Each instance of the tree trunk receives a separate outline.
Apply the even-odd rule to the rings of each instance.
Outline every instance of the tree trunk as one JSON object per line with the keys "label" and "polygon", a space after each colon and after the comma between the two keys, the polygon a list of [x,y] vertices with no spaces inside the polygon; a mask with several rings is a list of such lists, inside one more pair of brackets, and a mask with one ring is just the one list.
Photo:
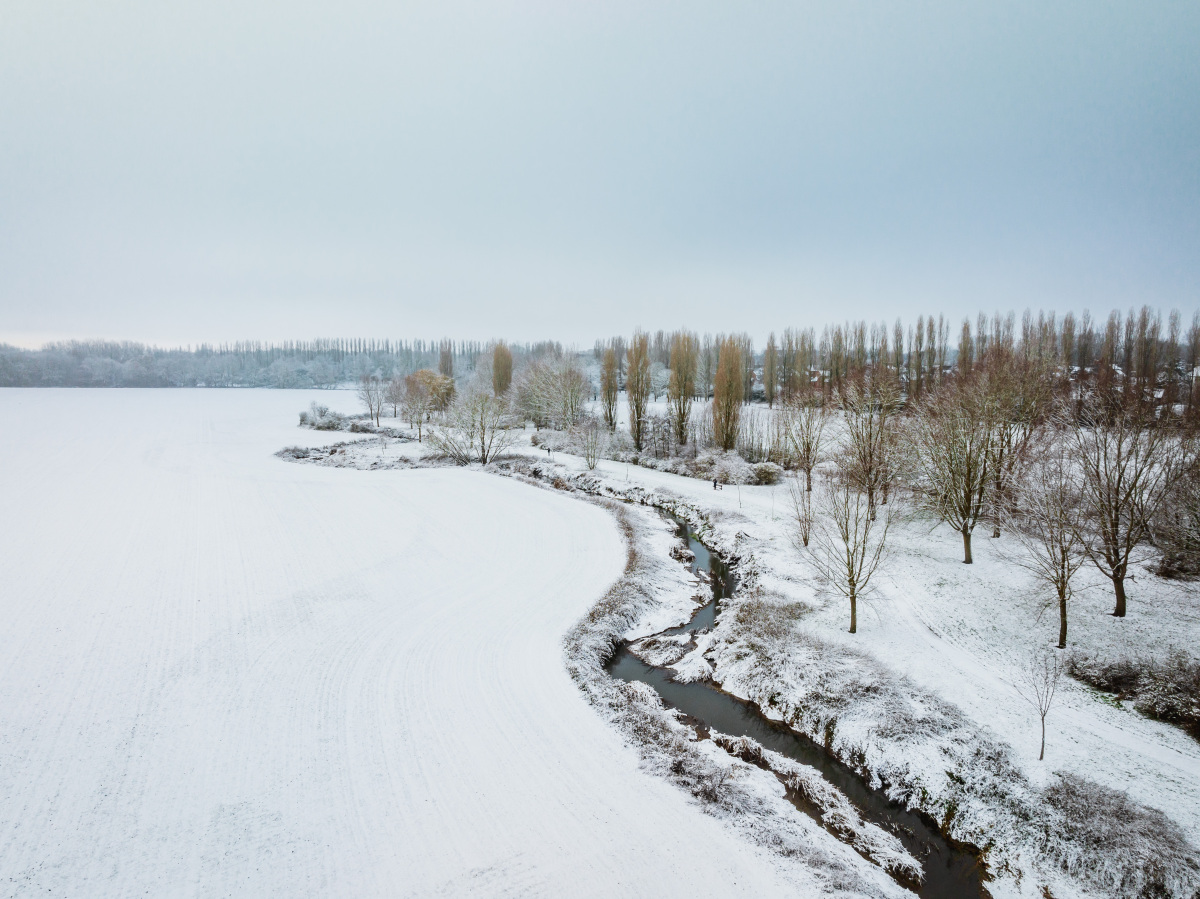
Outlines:
{"label": "tree trunk", "polygon": [[1113,584],[1116,597],[1116,604],[1112,615],[1116,617],[1126,617],[1126,596],[1124,586],[1124,573],[1112,575]]}
{"label": "tree trunk", "polygon": [[849,633],[854,634],[856,633],[856,596],[851,592],[850,599],[850,607],[851,613]]}
{"label": "tree trunk", "polygon": [[971,532],[965,528],[962,530],[962,534],[964,549],[964,564],[972,564],[973,562],[971,546]]}
{"label": "tree trunk", "polygon": [[1067,601],[1065,592],[1060,591],[1059,598],[1060,626],[1059,633],[1058,648],[1063,649],[1066,647],[1067,628]]}
{"label": "tree trunk", "polygon": [[1045,717],[1042,715],[1041,722],[1041,728],[1042,732],[1041,739],[1041,745],[1039,757],[1039,761],[1044,761],[1045,737]]}
{"label": "tree trunk", "polygon": [[811,468],[805,469],[806,479],[806,492],[812,492],[812,472]]}

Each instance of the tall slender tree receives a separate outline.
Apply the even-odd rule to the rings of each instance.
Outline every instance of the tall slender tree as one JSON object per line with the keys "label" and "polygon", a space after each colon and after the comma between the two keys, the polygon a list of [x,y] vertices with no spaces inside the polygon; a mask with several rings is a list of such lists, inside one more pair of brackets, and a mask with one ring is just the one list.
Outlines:
{"label": "tall slender tree", "polygon": [[690,416],[690,412],[696,389],[696,378],[699,350],[699,343],[695,335],[685,330],[673,334],[670,345],[670,379],[668,389],[668,394],[676,440],[679,445],[685,444],[687,439],[687,428]]}
{"label": "tall slender tree", "polygon": [[503,395],[509,390],[512,380],[513,357],[511,351],[504,342],[498,342],[493,349],[493,362],[492,371],[494,396],[499,397]]}
{"label": "tall slender tree", "polygon": [[617,407],[619,392],[619,366],[615,347],[609,346],[604,351],[601,372],[601,398],[605,423],[609,430],[615,429],[617,421]]}
{"label": "tall slender tree", "polygon": [[736,337],[729,336],[720,340],[712,406],[714,441],[725,451],[733,450],[736,445],[740,426],[740,414],[744,393],[744,384],[742,375],[743,349]]}
{"label": "tall slender tree", "polygon": [[763,369],[763,381],[765,397],[769,407],[773,407],[777,392],[778,386],[779,353],[774,332],[770,333],[764,352]]}
{"label": "tall slender tree", "polygon": [[649,338],[646,333],[637,330],[632,337],[627,350],[628,366],[626,381],[626,393],[629,412],[631,434],[636,450],[641,451],[645,437],[647,405],[651,388],[651,364]]}

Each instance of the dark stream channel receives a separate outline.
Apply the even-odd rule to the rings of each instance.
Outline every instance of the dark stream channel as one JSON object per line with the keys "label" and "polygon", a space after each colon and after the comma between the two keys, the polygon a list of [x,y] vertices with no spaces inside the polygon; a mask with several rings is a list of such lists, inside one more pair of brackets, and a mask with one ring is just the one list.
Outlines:
{"label": "dark stream channel", "polygon": [[[708,683],[676,683],[670,669],[651,667],[621,645],[606,666],[611,675],[621,680],[642,682],[654,688],[666,702],[706,727],[734,736],[748,736],[768,748],[819,770],[826,780],[842,791],[865,819],[894,834],[924,867],[925,881],[916,893],[924,899],[963,899],[989,896],[982,885],[985,873],[977,855],[948,841],[932,822],[868,786],[864,779],[812,740],[762,715],[754,705],[722,691]],[[703,580],[711,583],[714,599],[699,610],[689,623],[664,633],[693,632],[713,627],[721,600],[731,595],[735,585],[731,572],[721,558],[702,544],[681,519],[671,517],[695,558],[689,567]],[[820,822],[819,811],[798,805],[802,810]]]}

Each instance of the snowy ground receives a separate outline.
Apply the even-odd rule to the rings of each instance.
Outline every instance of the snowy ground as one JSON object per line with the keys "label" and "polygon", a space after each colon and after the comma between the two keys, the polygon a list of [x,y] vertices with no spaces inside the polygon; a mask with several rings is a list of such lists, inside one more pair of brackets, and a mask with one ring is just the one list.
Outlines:
{"label": "snowy ground", "polygon": [[[590,709],[562,667],[561,636],[622,570],[624,547],[609,515],[586,503],[483,474],[456,470],[356,472],[282,463],[271,454],[285,444],[323,445],[341,436],[297,430],[295,413],[330,392],[182,390],[0,390],[0,495],[5,499],[0,533],[0,882],[6,895],[602,895],[623,889],[641,895],[787,895],[798,888],[777,859],[751,847],[676,788],[639,770],[637,755]],[[353,408],[346,394],[330,404]]]}

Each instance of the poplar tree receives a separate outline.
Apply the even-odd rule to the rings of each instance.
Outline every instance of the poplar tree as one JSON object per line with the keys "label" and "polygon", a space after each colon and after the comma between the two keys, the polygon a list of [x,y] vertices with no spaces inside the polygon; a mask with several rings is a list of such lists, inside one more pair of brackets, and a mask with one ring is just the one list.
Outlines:
{"label": "poplar tree", "polygon": [[603,351],[601,378],[601,393],[604,421],[609,430],[615,429],[617,420],[617,406],[619,391],[619,366],[615,347],[610,346]]}
{"label": "poplar tree", "polygon": [[733,450],[736,445],[740,422],[740,412],[744,387],[742,376],[742,348],[735,337],[725,337],[720,340],[712,406],[714,441],[725,451]]}
{"label": "poplar tree", "polygon": [[679,445],[686,444],[688,421],[695,392],[699,350],[699,343],[695,335],[685,331],[681,331],[673,334],[670,346],[670,380],[668,388],[668,395],[676,438]]}
{"label": "poplar tree", "polygon": [[774,332],[769,335],[764,354],[763,377],[764,389],[769,407],[773,407],[777,389],[779,355]]}
{"label": "poplar tree", "polygon": [[630,429],[636,451],[642,449],[646,423],[646,409],[651,387],[651,364],[649,348],[649,336],[639,330],[632,337],[627,351],[628,369],[626,380],[626,393],[630,416]]}
{"label": "poplar tree", "polygon": [[513,356],[511,350],[501,341],[495,345],[493,352],[493,366],[492,370],[494,395],[499,397],[506,393],[511,385],[512,379]]}

